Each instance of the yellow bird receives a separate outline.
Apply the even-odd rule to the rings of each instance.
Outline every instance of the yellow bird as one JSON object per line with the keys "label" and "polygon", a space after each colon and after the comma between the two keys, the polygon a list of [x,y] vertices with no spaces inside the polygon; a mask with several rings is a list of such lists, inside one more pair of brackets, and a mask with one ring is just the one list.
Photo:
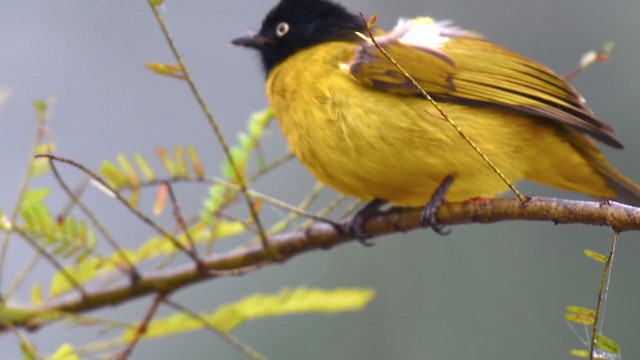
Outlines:
{"label": "yellow bird", "polygon": [[[418,90],[372,44],[357,33],[366,34],[366,28],[360,16],[348,12],[343,6],[327,0],[281,0],[267,15],[259,32],[233,40],[233,44],[258,49],[267,76],[266,92],[291,152],[322,182],[345,194],[373,202],[366,212],[386,201],[401,206],[425,206],[445,179],[454,179],[445,196],[448,201],[460,201],[475,197],[493,197],[507,190],[507,186],[498,176],[420,94]],[[597,198],[611,198],[640,206],[640,187],[620,173],[603,157],[591,137],[615,148],[622,148],[611,127],[597,119],[576,90],[547,67],[481,38],[478,34],[454,26],[449,22],[436,22],[427,17],[401,21],[391,32],[377,32],[378,43],[401,64],[511,181],[526,179],[553,187],[587,194]]]}

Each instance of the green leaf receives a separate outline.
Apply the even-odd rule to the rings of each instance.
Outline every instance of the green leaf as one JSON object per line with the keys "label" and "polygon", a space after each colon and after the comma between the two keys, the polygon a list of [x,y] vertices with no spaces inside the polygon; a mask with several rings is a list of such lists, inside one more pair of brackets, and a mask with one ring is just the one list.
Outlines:
{"label": "green leaf", "polygon": [[60,234],[59,228],[53,219],[47,207],[41,203],[35,203],[25,208],[21,212],[21,218],[25,221],[26,229],[29,231],[45,237],[48,243],[55,242],[56,239]]}
{"label": "green leaf", "polygon": [[596,347],[608,353],[613,354],[620,354],[621,350],[620,346],[615,342],[611,339],[602,334],[597,334],[596,337]]}
{"label": "green leaf", "polygon": [[[113,269],[113,265],[108,266],[104,260],[95,258],[87,258],[86,260],[74,267],[65,267],[64,270],[70,276],[79,284],[84,284]],[[65,293],[73,289],[73,285],[69,281],[62,271],[57,271],[52,278],[49,291],[49,295],[52,297],[56,297]]]}
{"label": "green leaf", "polygon": [[138,167],[148,181],[152,181],[155,179],[155,175],[152,169],[142,155],[138,153],[134,154],[134,158],[138,166]]}
{"label": "green leaf", "polygon": [[31,301],[33,305],[38,305],[42,304],[43,299],[42,294],[42,287],[41,285],[37,283],[33,285],[31,293]]}
{"label": "green leaf", "polygon": [[588,257],[599,262],[606,263],[608,259],[607,257],[603,255],[593,251],[592,250],[584,249],[584,254]]}
{"label": "green leaf", "polygon": [[595,323],[595,318],[593,317],[575,314],[569,313],[568,314],[564,314],[563,316],[565,320],[579,324],[586,325],[594,325]]}
{"label": "green leaf", "polygon": [[168,156],[165,149],[161,147],[157,147],[156,150],[156,154],[161,162],[167,173],[172,177],[176,177],[178,176],[178,172],[176,166],[176,165],[172,159]]}
{"label": "green leaf", "polygon": [[189,175],[189,171],[187,166],[182,148],[178,146],[176,146],[174,150],[176,162],[177,173],[178,177],[180,177],[187,178]]}
{"label": "green leaf", "polygon": [[22,337],[19,340],[20,347],[22,351],[23,359],[26,360],[34,360],[38,359],[38,355],[37,350],[26,338]]}
{"label": "green leaf", "polygon": [[36,189],[30,189],[25,192],[21,200],[20,207],[21,211],[39,204],[43,203],[44,199],[50,194],[50,188],[38,188]]}
{"label": "green leaf", "polygon": [[117,154],[117,160],[122,170],[122,172],[126,180],[127,185],[131,188],[136,188],[139,186],[140,180],[134,168],[129,160],[126,156],[122,154]]}
{"label": "green leaf", "polygon": [[34,178],[47,173],[51,170],[49,162],[49,160],[45,158],[38,158],[32,160],[31,165],[29,169],[29,173],[28,174],[29,178]]}
{"label": "green leaf", "polygon": [[123,187],[126,183],[126,177],[120,169],[113,163],[109,161],[104,160],[101,165],[100,169],[100,173],[106,178],[110,185],[116,189]]}
{"label": "green leaf", "polygon": [[186,148],[187,152],[191,165],[193,171],[197,178],[200,179],[204,178],[204,168],[194,147],[190,145],[189,144]]}
{"label": "green leaf", "polygon": [[603,51],[607,53],[611,53],[615,47],[615,43],[613,41],[609,41],[603,45]]}
{"label": "green leaf", "polygon": [[257,138],[261,137],[264,133],[266,127],[270,121],[275,115],[271,108],[268,108],[260,112],[254,113],[251,117],[248,124],[248,129],[249,133],[252,138]]}
{"label": "green leaf", "polygon": [[[344,288],[332,290],[300,288],[293,290],[285,289],[278,293],[269,295],[261,294],[252,295],[240,301],[222,306],[214,313],[201,315],[210,325],[223,332],[229,332],[246,321],[262,318],[295,314],[318,313],[324,313],[329,314],[350,311],[360,310],[370,302],[374,295],[372,289]],[[170,316],[152,321],[148,326],[144,338],[154,338],[203,329],[202,322],[184,313],[179,313]],[[129,342],[135,334],[136,329],[129,329],[122,334],[122,341]]]}
{"label": "green leaf", "polygon": [[569,352],[570,355],[579,358],[589,358],[589,350],[579,349],[571,349]]}
{"label": "green leaf", "polygon": [[[49,162],[49,159],[43,158],[32,159],[29,169],[29,178],[34,178],[43,174],[47,173],[51,170]],[[39,144],[34,150],[34,154],[50,154],[54,152],[57,148],[57,144],[52,142],[53,143],[47,143]]]}
{"label": "green leaf", "polygon": [[34,99],[33,105],[34,109],[39,113],[46,112],[48,107],[46,101],[45,101],[41,99],[36,99],[35,101]]}
{"label": "green leaf", "polygon": [[591,309],[579,306],[572,305],[566,307],[566,310],[572,313],[573,313],[586,316],[595,317],[595,311]]}

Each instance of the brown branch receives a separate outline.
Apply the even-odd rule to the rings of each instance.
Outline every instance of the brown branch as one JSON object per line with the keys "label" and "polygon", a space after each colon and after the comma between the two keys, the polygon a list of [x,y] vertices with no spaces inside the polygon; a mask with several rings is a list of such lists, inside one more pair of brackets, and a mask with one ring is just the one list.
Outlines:
{"label": "brown branch", "polygon": [[146,332],[147,328],[153,317],[156,313],[160,304],[161,304],[166,296],[162,293],[158,293],[153,302],[147,311],[143,319],[138,326],[131,340],[123,351],[117,356],[117,360],[126,360],[132,353],[135,347],[139,341]]}
{"label": "brown branch", "polygon": [[[89,292],[84,297],[76,296],[47,303],[37,307],[14,310],[24,315],[14,321],[13,326],[35,329],[54,320],[48,315],[59,312],[78,313],[121,304],[146,295],[157,293],[168,293],[192,284],[218,277],[236,274],[232,270],[245,269],[256,270],[271,263],[269,255],[261,244],[255,244],[202,259],[202,265],[211,272],[201,272],[193,263],[169,270],[143,275],[135,287],[124,284]],[[630,206],[611,201],[593,202],[545,198],[531,198],[523,204],[518,199],[486,199],[444,204],[438,210],[437,217],[440,223],[448,225],[475,223],[490,223],[511,220],[545,221],[557,224],[579,224],[607,226],[619,232],[640,229],[640,208]],[[355,240],[348,233],[349,221],[338,222],[341,231],[328,224],[319,223],[302,232],[295,232],[273,236],[268,240],[274,249],[287,260],[306,252],[329,248]],[[393,208],[386,212],[369,218],[362,229],[373,238],[393,233],[404,232],[421,228],[420,221],[422,209]],[[6,331],[6,326],[0,326],[0,331]],[[249,271],[241,271],[237,274],[243,274]]]}

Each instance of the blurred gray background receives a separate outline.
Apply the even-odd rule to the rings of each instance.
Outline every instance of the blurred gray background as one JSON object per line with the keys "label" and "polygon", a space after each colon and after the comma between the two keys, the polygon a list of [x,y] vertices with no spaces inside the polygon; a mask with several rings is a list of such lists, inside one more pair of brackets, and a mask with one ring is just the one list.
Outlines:
{"label": "blurred gray background", "polygon": [[[362,286],[376,288],[376,298],[364,311],[333,316],[309,315],[253,321],[233,333],[271,359],[565,359],[569,348],[582,348],[581,342],[561,317],[567,304],[594,307],[601,266],[581,255],[584,248],[607,253],[612,233],[603,228],[517,222],[454,227],[452,235],[443,238],[426,230],[379,240],[372,249],[353,244],[301,256],[282,266],[273,266],[241,278],[219,280],[185,289],[174,297],[196,311],[211,311],[219,305],[259,291],[266,292],[302,285],[318,287]],[[184,83],[152,74],[143,67],[144,62],[174,63],[146,1],[100,0],[0,0],[0,85],[10,89],[14,95],[0,111],[0,209],[8,212],[13,205],[35,128],[32,103],[35,98],[58,97],[50,125],[60,153],[97,170],[102,160],[138,151],[152,158],[154,147],[193,144],[203,156],[211,175],[222,161],[220,147]],[[574,82],[598,116],[618,129],[625,151],[603,150],[628,176],[640,182],[638,114],[640,75],[640,0],[448,0],[343,0],[348,8],[378,15],[378,25],[389,29],[400,16],[430,15],[438,19],[448,19],[541,62],[563,74],[575,68],[582,54],[611,40],[617,43],[611,62],[595,66]],[[229,39],[257,26],[275,0],[192,1],[167,1],[163,10],[176,42],[228,139],[244,128],[247,115],[267,105],[257,54],[229,46]],[[637,277],[640,235],[631,233],[621,235],[607,303],[604,332],[622,346],[624,359],[640,359],[640,282]],[[134,352],[133,359],[241,359],[240,354],[208,332],[201,332],[141,343]],[[115,203],[93,190],[85,196],[124,245],[135,246],[153,233]],[[259,190],[295,204],[315,182],[301,166],[294,162],[255,185]],[[52,325],[30,337],[43,353],[49,353],[64,341],[81,344],[97,339],[99,335]],[[139,320],[151,299],[146,298],[124,306],[100,311],[97,315]],[[196,213],[206,189],[196,186],[181,192],[183,207]],[[21,358],[14,337],[5,335],[0,336],[0,359]],[[28,256],[19,240],[14,238],[8,268],[15,272]],[[275,125],[264,145],[271,154],[284,153],[285,143]],[[529,184],[519,186],[526,193],[553,196],[580,197]],[[61,208],[64,198],[58,190],[49,201],[54,211]],[[73,182],[80,178],[77,172],[65,168],[64,175]],[[267,208],[264,215],[275,220],[285,215]],[[36,275],[47,275],[51,270],[43,264]],[[41,186],[52,186],[50,177],[37,181]],[[26,300],[28,288],[20,295]]]}

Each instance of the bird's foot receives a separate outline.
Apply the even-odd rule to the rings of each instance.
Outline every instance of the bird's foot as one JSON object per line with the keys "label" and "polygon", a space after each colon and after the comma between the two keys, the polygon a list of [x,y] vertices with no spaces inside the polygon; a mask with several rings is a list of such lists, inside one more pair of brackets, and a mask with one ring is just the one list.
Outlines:
{"label": "bird's foot", "polygon": [[429,202],[425,205],[421,214],[421,225],[424,227],[429,227],[437,234],[445,236],[451,234],[451,229],[448,229],[437,220],[437,212],[439,208],[445,201],[444,196],[452,184],[454,179],[450,174],[440,184],[433,194]]}
{"label": "bird's foot", "polygon": [[374,199],[357,212],[352,218],[349,225],[349,234],[354,237],[363,245],[368,247],[374,244],[370,242],[368,240],[369,237],[363,230],[364,221],[371,216],[376,215],[380,213],[380,207],[387,203],[387,201],[379,199]]}

